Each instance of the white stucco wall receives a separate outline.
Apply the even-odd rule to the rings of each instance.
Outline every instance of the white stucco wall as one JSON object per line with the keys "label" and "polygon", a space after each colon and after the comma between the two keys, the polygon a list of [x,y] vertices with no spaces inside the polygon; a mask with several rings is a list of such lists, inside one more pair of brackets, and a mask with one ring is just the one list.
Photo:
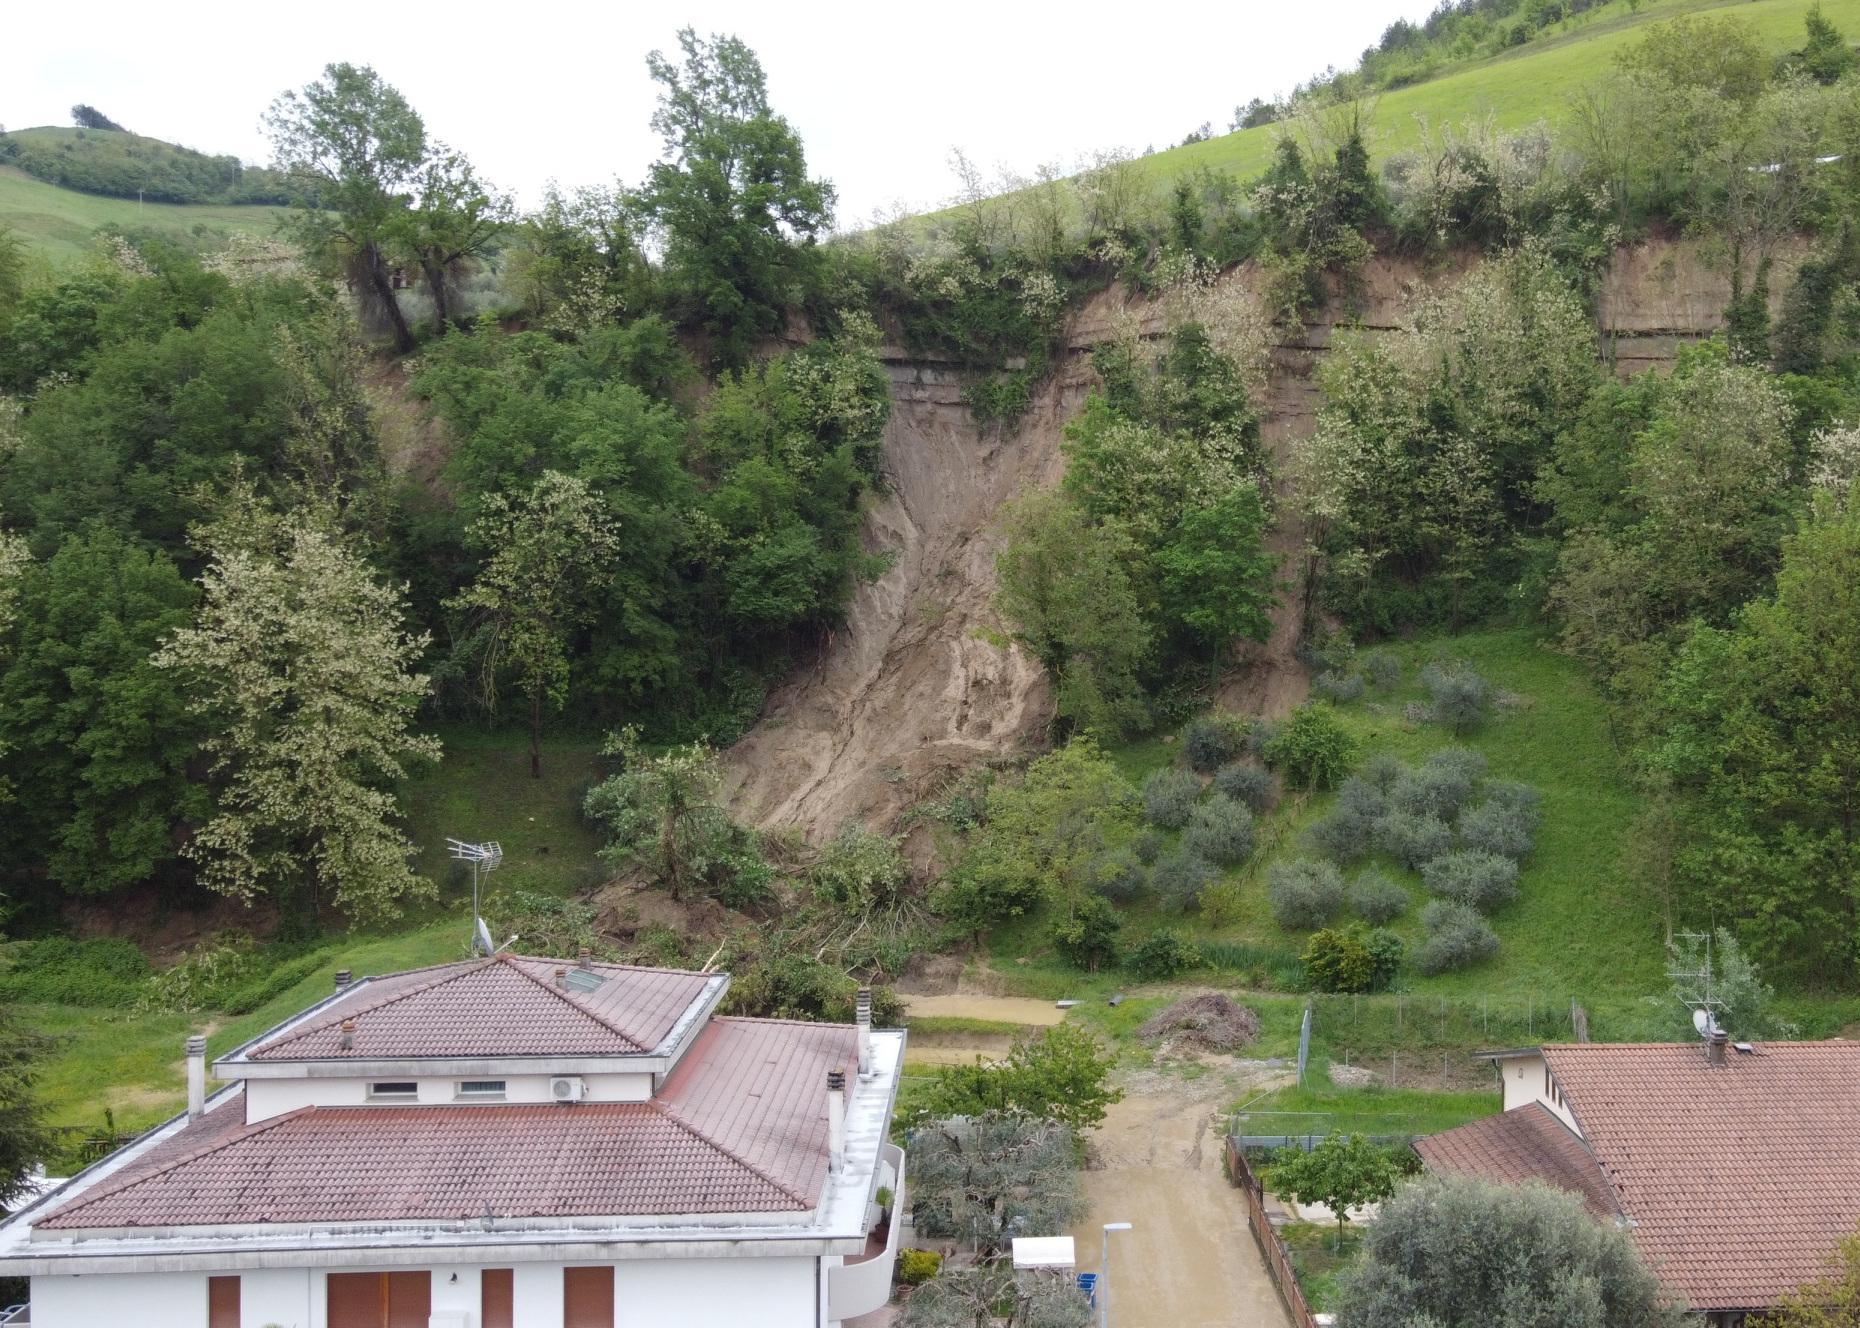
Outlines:
{"label": "white stucco wall", "polygon": [[[821,1328],[818,1258],[739,1257],[621,1261],[615,1264],[616,1328],[745,1328]],[[112,1274],[33,1278],[32,1321],[34,1328],[203,1328],[207,1321],[206,1274]],[[325,1270],[290,1269],[243,1273],[241,1284],[241,1328],[328,1328]],[[514,1267],[513,1298],[517,1328],[561,1328],[563,1317],[563,1264],[521,1264]],[[479,1328],[480,1267],[443,1265],[431,1271],[433,1321],[449,1328]]]}
{"label": "white stucco wall", "polygon": [[[246,1080],[247,1121],[253,1123],[308,1106],[355,1106],[368,1104],[366,1079],[292,1077]],[[588,1101],[645,1101],[651,1096],[652,1075],[611,1073],[583,1075]],[[549,1087],[551,1076],[505,1076],[505,1103],[551,1103]],[[459,1101],[457,1094],[458,1077],[417,1078],[419,1105],[452,1105]]]}
{"label": "white stucco wall", "polygon": [[1546,1091],[1546,1066],[1544,1058],[1539,1053],[1505,1057],[1499,1061],[1503,1086],[1503,1109],[1507,1111],[1539,1101],[1549,1110],[1580,1136],[1581,1131],[1567,1106],[1555,1091]]}

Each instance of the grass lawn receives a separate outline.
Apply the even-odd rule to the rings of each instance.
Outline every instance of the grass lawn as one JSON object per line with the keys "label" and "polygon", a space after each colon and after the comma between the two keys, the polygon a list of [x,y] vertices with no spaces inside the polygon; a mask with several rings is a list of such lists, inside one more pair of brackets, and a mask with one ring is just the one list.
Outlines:
{"label": "grass lawn", "polygon": [[1379,1136],[1416,1136],[1440,1132],[1499,1112],[1503,1098],[1495,1086],[1489,1091],[1438,1091],[1380,1086],[1342,1087],[1328,1082],[1326,1064],[1315,1059],[1305,1086],[1281,1089],[1234,1104],[1237,1114],[1244,1108],[1240,1133],[1255,1135],[1323,1135],[1335,1132]]}
{"label": "grass lawn", "polygon": [[1286,1245],[1301,1289],[1312,1312],[1320,1315],[1331,1310],[1339,1275],[1352,1263],[1366,1233],[1360,1225],[1346,1224],[1341,1230],[1333,1223],[1288,1222],[1278,1230]]}
{"label": "grass lawn", "polygon": [[161,231],[214,249],[235,232],[265,235],[273,233],[287,210],[275,207],[157,204],[88,194],[39,181],[12,166],[0,166],[0,222],[14,229],[29,253],[39,254],[55,265],[67,264],[94,252],[93,234],[100,226]]}

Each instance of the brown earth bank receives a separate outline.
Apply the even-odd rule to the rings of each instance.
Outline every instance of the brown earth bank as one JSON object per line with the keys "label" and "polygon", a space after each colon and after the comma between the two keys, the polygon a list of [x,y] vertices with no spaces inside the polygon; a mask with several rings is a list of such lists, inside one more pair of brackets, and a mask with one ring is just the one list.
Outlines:
{"label": "brown earth bank", "polygon": [[[1088,354],[1134,315],[1147,336],[1164,330],[1158,306],[1118,288],[1088,298],[1069,323],[1065,355],[1018,428],[1006,432],[977,426],[961,398],[963,376],[946,364],[885,352],[894,396],[883,461],[887,490],[866,515],[864,545],[893,559],[886,574],[857,591],[843,627],[822,640],[819,653],[772,693],[759,724],[727,755],[728,791],[737,815],[759,826],[799,825],[817,843],[851,820],[890,829],[907,807],[935,796],[957,770],[1020,756],[1042,743],[1052,712],[1048,683],[1036,663],[1011,645],[991,607],[1001,508],[1024,490],[1055,485],[1063,473],[1062,431],[1095,383]],[[1400,326],[1420,298],[1477,262],[1472,254],[1430,263],[1399,257],[1374,257],[1355,282],[1302,325],[1278,327],[1262,409],[1262,433],[1280,467],[1278,515],[1269,546],[1282,556],[1282,594],[1268,642],[1239,650],[1216,695],[1218,705],[1241,713],[1280,716],[1305,698],[1309,682],[1296,651],[1306,621],[1305,534],[1293,511],[1284,466],[1293,444],[1313,431],[1318,403],[1315,369],[1341,329],[1386,330]],[[1729,268],[1706,243],[1656,236],[1617,251],[1596,293],[1598,347],[1624,374],[1669,365],[1679,345],[1720,331],[1730,294]],[[1808,247],[1783,245],[1770,275],[1773,314]],[[1251,287],[1259,273],[1247,264],[1223,279]]]}

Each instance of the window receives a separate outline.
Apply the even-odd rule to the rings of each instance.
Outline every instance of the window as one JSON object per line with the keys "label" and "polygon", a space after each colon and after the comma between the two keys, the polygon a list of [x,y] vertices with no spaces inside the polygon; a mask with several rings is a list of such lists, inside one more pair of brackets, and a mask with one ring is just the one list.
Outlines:
{"label": "window", "polygon": [[614,1270],[612,1266],[569,1267],[564,1270],[564,1328],[614,1328]]}
{"label": "window", "polygon": [[239,1276],[212,1276],[207,1279],[208,1285],[208,1328],[240,1328],[241,1300],[241,1285]]}
{"label": "window", "polygon": [[481,1328],[514,1328],[514,1299],[513,1270],[506,1268],[486,1268],[481,1273],[481,1307],[480,1316]]}
{"label": "window", "polygon": [[425,1271],[414,1272],[332,1273],[327,1276],[327,1328],[427,1328],[431,1312],[430,1274]]}
{"label": "window", "polygon": [[506,1080],[467,1080],[457,1083],[456,1098],[463,1100],[484,1100],[503,1101],[506,1095]]}
{"label": "window", "polygon": [[371,1100],[390,1101],[418,1101],[418,1084],[413,1081],[376,1081],[368,1084],[368,1096]]}

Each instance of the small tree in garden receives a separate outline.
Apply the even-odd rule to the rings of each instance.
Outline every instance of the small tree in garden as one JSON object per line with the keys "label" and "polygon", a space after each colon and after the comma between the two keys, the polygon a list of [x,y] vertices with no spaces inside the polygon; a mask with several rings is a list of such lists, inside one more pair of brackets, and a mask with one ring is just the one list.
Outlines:
{"label": "small tree in garden", "polygon": [[1355,742],[1344,729],[1331,706],[1322,702],[1311,702],[1296,708],[1265,747],[1263,754],[1268,764],[1281,771],[1289,787],[1308,790],[1332,788],[1348,771],[1355,754]]}
{"label": "small tree in garden", "polygon": [[915,1222],[919,1236],[966,1241],[985,1257],[999,1254],[1018,1231],[1063,1231],[1084,1214],[1076,1167],[1076,1144],[1074,1132],[1059,1122],[1015,1111],[993,1111],[922,1123],[913,1129],[909,1145]]}
{"label": "small tree in garden", "polygon": [[1358,1135],[1331,1134],[1308,1152],[1297,1153],[1272,1167],[1271,1179],[1274,1190],[1302,1204],[1323,1203],[1337,1216],[1339,1248],[1349,1209],[1389,1199],[1402,1175],[1389,1150]]}
{"label": "small tree in garden", "polygon": [[943,1272],[907,1298],[896,1322],[900,1328],[1088,1328],[1095,1321],[1090,1305],[1068,1278],[1030,1277],[1000,1263]]}
{"label": "small tree in garden", "polygon": [[1116,1058],[1085,1029],[1064,1023],[1017,1041],[1005,1060],[994,1064],[976,1063],[942,1068],[920,1105],[932,1116],[978,1116],[992,1112],[1014,1112],[1056,1121],[1078,1131],[1101,1124],[1107,1107],[1122,1099],[1122,1092],[1107,1085]]}

